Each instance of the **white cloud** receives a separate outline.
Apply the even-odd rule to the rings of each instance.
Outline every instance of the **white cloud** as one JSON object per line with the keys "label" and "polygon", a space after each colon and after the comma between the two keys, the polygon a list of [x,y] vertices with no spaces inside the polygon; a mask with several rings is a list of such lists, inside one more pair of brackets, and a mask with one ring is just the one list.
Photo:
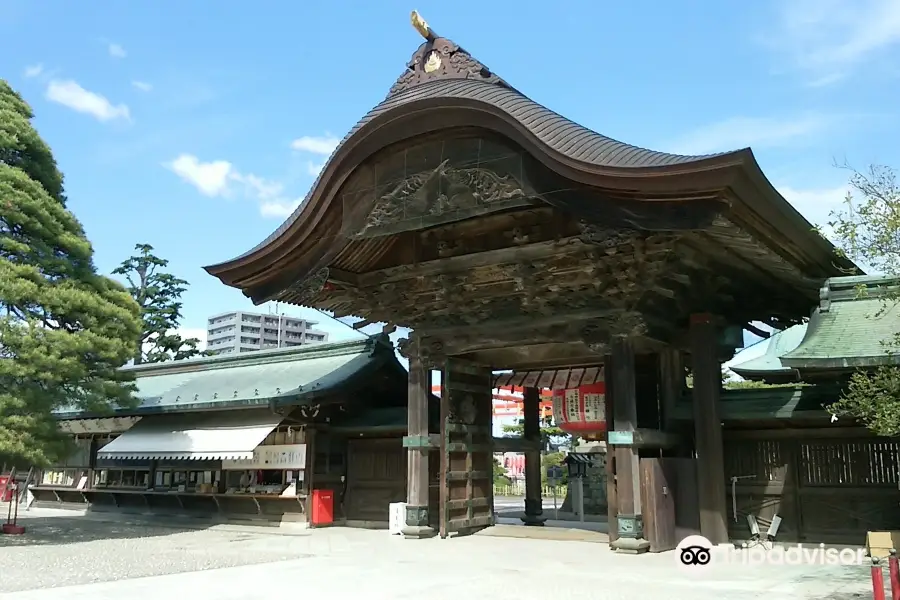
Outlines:
{"label": "white cloud", "polygon": [[124,48],[120,44],[114,43],[108,43],[108,52],[111,57],[119,59],[126,58],[127,54]]}
{"label": "white cloud", "polygon": [[260,213],[263,217],[272,218],[288,218],[300,204],[301,200],[290,201],[278,200],[265,201],[260,204]]}
{"label": "white cloud", "polygon": [[255,197],[261,201],[268,201],[280,198],[283,194],[284,188],[283,184],[274,181],[270,181],[253,174],[242,174],[235,172],[230,175],[233,180],[244,185],[248,194]]}
{"label": "white cloud", "polygon": [[152,91],[153,87],[151,83],[136,80],[131,82],[131,85],[136,89],[143,92],[148,92]]}
{"label": "white cloud", "polygon": [[304,136],[294,140],[291,144],[291,148],[297,151],[306,152],[327,156],[331,154],[340,143],[340,139],[326,134],[326,136],[320,137]]}
{"label": "white cloud", "polygon": [[669,145],[672,152],[691,155],[733,150],[747,147],[760,148],[785,146],[799,139],[823,132],[834,120],[823,115],[808,114],[792,119],[734,117],[696,129]]}
{"label": "white cloud", "polygon": [[827,224],[831,219],[830,215],[834,211],[842,209],[842,205],[850,189],[847,185],[830,188],[799,189],[785,185],[775,186],[785,199],[789,202],[811,223],[820,227],[823,234],[827,237],[831,237],[831,230]]}
{"label": "white cloud", "polygon": [[128,106],[124,104],[114,105],[104,96],[87,90],[72,80],[54,80],[49,82],[46,92],[46,98],[51,101],[62,105],[81,113],[90,115],[103,122],[121,119],[130,120],[130,112]]}
{"label": "white cloud", "polygon": [[44,66],[41,64],[34,64],[26,67],[24,74],[26,78],[34,78],[40,76],[44,71]]}
{"label": "white cloud", "polygon": [[198,338],[200,341],[197,347],[201,350],[205,350],[207,346],[207,333],[206,329],[185,327],[181,327],[174,330],[174,333],[181,335],[182,339]]}
{"label": "white cloud", "polygon": [[220,197],[228,194],[229,179],[237,175],[232,164],[226,161],[220,160],[209,162],[202,162],[195,156],[187,154],[182,154],[172,161],[164,165],[182,179],[193,186],[204,195],[211,197]]}
{"label": "white cloud", "polygon": [[244,197],[258,202],[261,216],[269,218],[288,216],[300,204],[299,200],[291,199],[285,194],[284,185],[280,182],[269,180],[251,173],[241,173],[228,161],[220,160],[205,162],[190,154],[183,154],[163,165],[195,188],[202,194],[209,197],[228,197],[236,193]]}
{"label": "white cloud", "polygon": [[778,12],[773,29],[766,34],[767,44],[780,55],[786,56],[795,68],[808,72],[819,86],[837,81],[862,62],[876,57],[887,49],[900,43],[900,3],[896,0],[781,0],[776,3]]}
{"label": "white cloud", "polygon": [[307,164],[307,170],[309,174],[313,177],[318,177],[325,165],[325,162],[319,163],[315,163],[310,160]]}

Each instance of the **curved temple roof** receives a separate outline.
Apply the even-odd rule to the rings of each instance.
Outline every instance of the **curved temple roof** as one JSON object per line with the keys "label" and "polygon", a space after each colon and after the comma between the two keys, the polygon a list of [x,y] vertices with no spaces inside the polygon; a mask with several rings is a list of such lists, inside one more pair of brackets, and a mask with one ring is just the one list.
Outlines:
{"label": "curved temple roof", "polygon": [[[515,89],[451,40],[439,36],[413,12],[413,25],[425,38],[386,98],[359,121],[343,139],[330,157],[302,203],[278,229],[251,250],[229,261],[207,267],[207,271],[229,285],[240,287],[243,277],[234,270],[258,272],[267,268],[265,256],[288,241],[307,216],[311,219],[319,201],[329,194],[329,182],[343,169],[351,169],[362,160],[349,158],[367,136],[417,111],[462,109],[491,115],[547,156],[547,160],[581,172],[603,177],[608,181],[619,179],[621,187],[636,188],[634,178],[645,179],[649,176],[706,173],[741,168],[741,175],[731,173],[719,179],[727,182],[743,176],[755,190],[755,194],[770,197],[768,212],[761,220],[786,219],[791,223],[789,238],[795,238],[794,231],[805,231],[800,235],[816,239],[792,240],[806,247],[806,253],[815,255],[819,264],[831,260],[831,246],[818,236],[809,235],[812,226],[777,193],[762,173],[749,149],[710,155],[686,156],[644,149],[609,138],[580,125],[533,101]],[[244,268],[259,261],[258,268]]]}

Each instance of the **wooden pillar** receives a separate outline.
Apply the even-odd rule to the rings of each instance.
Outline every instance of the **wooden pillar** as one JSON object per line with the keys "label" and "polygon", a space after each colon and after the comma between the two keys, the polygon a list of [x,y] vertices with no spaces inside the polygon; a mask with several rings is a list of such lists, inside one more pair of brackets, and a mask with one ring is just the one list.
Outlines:
{"label": "wooden pillar", "polygon": [[[640,486],[640,469],[638,449],[632,445],[615,445],[617,506],[617,540],[611,544],[617,551],[632,554],[647,552],[650,544],[644,539]],[[611,341],[610,363],[606,376],[611,376],[613,381],[612,389],[616,432],[634,432],[636,428],[637,414],[634,349],[630,339],[623,336],[614,336]]]}
{"label": "wooden pillar", "polygon": [[691,316],[690,331],[691,361],[693,378],[693,400],[699,507],[701,535],[714,544],[728,543],[726,489],[725,484],[722,429],[719,412],[720,408],[721,366],[719,361],[717,328],[713,316],[705,313]]}
{"label": "wooden pillar", "polygon": [[403,535],[409,538],[420,538],[433,536],[435,532],[429,525],[429,453],[431,445],[428,427],[428,402],[430,390],[430,372],[423,365],[418,352],[412,351],[409,358],[408,403],[408,433],[403,442],[408,450],[407,501],[405,525]]}
{"label": "wooden pillar", "polygon": [[605,414],[607,426],[606,441],[606,461],[605,470],[607,478],[607,512],[608,534],[611,550],[615,549],[613,544],[618,537],[618,508],[616,478],[615,452],[613,446],[609,442],[609,432],[614,428],[616,421],[614,406],[614,383],[610,374],[611,357],[607,356],[604,365],[606,389],[605,399]]}
{"label": "wooden pillar", "polygon": [[676,405],[680,402],[685,386],[685,374],[682,354],[679,350],[672,348],[666,348],[659,355],[660,376],[660,407],[662,415],[662,427],[664,431],[672,432],[675,428],[673,419]]}
{"label": "wooden pillar", "polygon": [[[98,446],[97,434],[92,434],[90,439],[89,458],[88,480],[86,488],[90,489],[94,487],[94,483],[97,460]],[[151,479],[150,480],[151,488],[155,483],[155,475],[152,471],[150,474]]]}
{"label": "wooden pillar", "polygon": [[541,471],[541,459],[540,444],[541,440],[540,425],[540,392],[538,388],[524,388],[523,401],[524,417],[523,438],[530,443],[528,449],[524,452],[525,458],[525,511],[522,520],[525,525],[532,526],[543,526],[545,520],[542,516]]}
{"label": "wooden pillar", "polygon": [[[315,485],[314,477],[316,468],[316,447],[317,429],[312,425],[306,425],[304,433],[304,442],[306,445],[306,456],[302,488],[303,492],[306,496],[305,508],[307,520],[311,527],[312,522],[313,492]],[[223,471],[221,479],[225,480],[225,474]]]}

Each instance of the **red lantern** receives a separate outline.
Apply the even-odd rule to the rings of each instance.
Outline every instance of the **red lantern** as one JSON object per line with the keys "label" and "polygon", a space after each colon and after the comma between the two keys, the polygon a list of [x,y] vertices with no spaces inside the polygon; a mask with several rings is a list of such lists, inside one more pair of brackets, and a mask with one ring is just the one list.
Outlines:
{"label": "red lantern", "polygon": [[598,382],[593,384],[585,385],[573,389],[553,390],[553,415],[556,425],[565,432],[582,436],[589,436],[605,432],[607,428],[605,409],[605,382]]}

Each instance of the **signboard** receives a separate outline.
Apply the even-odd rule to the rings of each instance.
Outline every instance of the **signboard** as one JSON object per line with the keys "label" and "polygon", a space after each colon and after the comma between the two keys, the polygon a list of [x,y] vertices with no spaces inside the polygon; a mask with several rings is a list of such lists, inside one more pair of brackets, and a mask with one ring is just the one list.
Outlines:
{"label": "signboard", "polygon": [[300,470],[305,469],[306,461],[306,444],[259,446],[254,450],[253,459],[243,460],[222,460],[222,470]]}
{"label": "signboard", "polygon": [[608,443],[612,445],[632,445],[634,440],[634,433],[631,431],[608,431]]}

